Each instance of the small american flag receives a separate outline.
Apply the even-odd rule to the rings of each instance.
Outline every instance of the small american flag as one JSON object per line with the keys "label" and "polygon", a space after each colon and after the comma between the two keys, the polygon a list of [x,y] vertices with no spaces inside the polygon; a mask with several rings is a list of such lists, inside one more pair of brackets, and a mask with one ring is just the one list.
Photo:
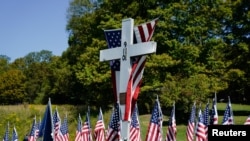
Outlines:
{"label": "small american flag", "polygon": [[175,112],[175,104],[173,104],[173,106],[170,117],[169,122],[167,133],[166,137],[166,141],[176,141],[177,128],[176,127]]}
{"label": "small american flag", "polygon": [[120,108],[118,103],[115,103],[113,112],[111,118],[108,128],[106,141],[119,141],[121,137],[120,132]]}
{"label": "small american flag", "polygon": [[[132,69],[129,80],[128,85],[126,97],[126,99],[132,99],[132,101],[126,101],[125,107],[125,111],[124,120],[129,120],[131,115],[131,112],[135,105],[139,94],[140,88],[140,86],[142,82],[142,76],[144,71],[144,67],[146,59],[146,56],[139,56],[141,57],[137,57],[131,58],[132,62]],[[150,41],[154,32],[155,26],[158,20],[159,19],[155,19],[150,22],[139,25],[134,27],[134,43],[145,42]],[[113,87],[113,92],[115,96],[115,101],[117,101],[117,99],[119,92],[118,90],[119,82],[118,83],[120,72],[120,60],[114,60],[110,61],[111,70],[111,74]],[[104,31],[108,45],[108,49],[109,48],[121,47],[121,29],[117,29],[113,30],[106,30]]]}
{"label": "small american flag", "polygon": [[6,130],[4,136],[3,141],[9,141],[9,122],[6,128]]}
{"label": "small american flag", "polygon": [[81,136],[82,130],[82,122],[80,114],[79,113],[78,121],[76,134],[75,141],[83,141],[82,134]]}
{"label": "small american flag", "polygon": [[82,137],[84,141],[92,141],[91,127],[90,126],[89,114],[87,111],[86,118],[84,124],[82,128]]}
{"label": "small american flag", "polygon": [[138,110],[137,103],[132,114],[130,128],[130,140],[133,141],[141,141],[140,129],[140,125],[138,115]]}
{"label": "small american flag", "polygon": [[34,118],[33,121],[32,127],[30,133],[29,138],[28,136],[28,141],[36,141],[37,137],[37,129],[38,131],[36,123],[36,118]]}
{"label": "small american flag", "polygon": [[234,124],[233,113],[231,104],[230,99],[228,96],[228,101],[224,114],[223,118],[222,125],[233,125]]}
{"label": "small american flag", "polygon": [[37,129],[36,134],[36,138],[39,138],[39,132],[41,124],[41,120],[35,125],[37,126],[36,131]]}
{"label": "small american flag", "polygon": [[204,119],[201,109],[199,109],[198,116],[198,121],[196,135],[196,141],[206,141],[206,125],[204,123]]}
{"label": "small american flag", "polygon": [[194,102],[194,106],[193,104],[192,109],[189,120],[188,121],[187,130],[186,131],[187,141],[193,141],[194,137],[195,122],[196,107],[196,105]]}
{"label": "small american flag", "polygon": [[218,116],[217,107],[217,103],[216,96],[213,100],[212,109],[210,117],[210,125],[217,125],[218,123]]}
{"label": "small american flag", "polygon": [[161,141],[162,139],[162,123],[163,119],[161,109],[160,104],[158,100],[158,98],[155,102],[151,117],[150,123],[148,129],[146,137],[146,141]]}
{"label": "small american flag", "polygon": [[101,108],[100,109],[97,122],[96,123],[95,130],[94,128],[94,133],[95,141],[105,141],[105,127],[103,119],[103,116]]}
{"label": "small american flag", "polygon": [[204,121],[205,129],[206,140],[208,140],[208,132],[209,118],[209,103],[207,103],[204,111],[203,114]]}
{"label": "small american flag", "polygon": [[14,126],[12,134],[12,141],[18,141],[18,136],[15,126]]}
{"label": "small american flag", "polygon": [[57,108],[54,113],[53,118],[54,132],[54,141],[64,141],[64,138],[62,134],[60,129],[61,127],[61,121]]}
{"label": "small american flag", "polygon": [[64,139],[64,141],[69,141],[69,137],[68,126],[67,116],[65,117],[60,129]]}
{"label": "small american flag", "polygon": [[249,115],[246,120],[244,124],[245,125],[250,125],[250,115]]}

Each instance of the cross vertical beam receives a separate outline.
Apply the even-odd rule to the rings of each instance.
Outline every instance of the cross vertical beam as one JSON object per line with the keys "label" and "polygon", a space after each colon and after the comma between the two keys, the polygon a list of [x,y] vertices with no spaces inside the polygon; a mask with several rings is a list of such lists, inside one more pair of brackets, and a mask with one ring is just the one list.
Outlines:
{"label": "cross vertical beam", "polygon": [[[121,114],[122,116],[125,115],[125,109],[126,97],[127,87],[129,79],[129,76],[131,71],[131,67],[130,56],[128,56],[128,46],[131,46],[133,43],[133,30],[134,20],[130,18],[131,19],[124,19],[122,22],[122,38],[121,42],[123,47],[123,57],[122,59],[123,65],[120,65],[120,83],[119,87],[120,95],[120,102]],[[121,134],[122,140],[129,140],[129,133],[130,125],[130,121],[128,121],[122,120],[121,127]]]}
{"label": "cross vertical beam", "polygon": [[[124,141],[129,141],[130,129],[130,125],[131,119],[125,120],[124,116],[126,111],[126,101],[127,87],[130,75],[131,75],[132,64],[131,63],[131,57],[135,57],[136,56],[150,54],[156,52],[156,42],[147,42],[135,44],[133,44],[133,32],[134,20],[130,18],[122,20],[122,30],[121,43],[121,47],[118,47],[109,49],[101,50],[100,53],[100,61],[106,61],[118,59],[120,60],[120,66],[119,87],[119,95],[117,98],[120,104],[121,114],[122,118],[121,123],[121,140]],[[131,114],[131,111],[129,111],[129,118]],[[130,102],[132,102],[131,100],[130,98]]]}

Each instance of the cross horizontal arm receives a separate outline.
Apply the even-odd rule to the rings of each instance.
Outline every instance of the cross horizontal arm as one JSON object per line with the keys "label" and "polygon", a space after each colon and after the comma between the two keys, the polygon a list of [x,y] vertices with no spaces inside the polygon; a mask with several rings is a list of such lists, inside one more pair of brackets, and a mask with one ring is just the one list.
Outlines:
{"label": "cross horizontal arm", "polygon": [[147,42],[136,44],[131,45],[131,46],[132,47],[128,46],[128,51],[129,57],[139,56],[142,55],[151,54],[156,52],[156,47],[157,43],[152,41],[151,42]]}
{"label": "cross horizontal arm", "polygon": [[122,54],[121,55],[122,47],[115,47],[117,48],[105,49],[100,51],[100,59],[99,57],[100,62],[104,61],[108,61],[113,60],[120,59]]}
{"label": "cross horizontal arm", "polygon": [[[130,45],[127,46],[127,53],[128,57],[132,57],[137,56],[149,54],[156,52],[156,42],[154,42],[150,41],[152,42],[147,42],[141,43]],[[104,61],[108,61],[112,60],[121,59],[122,55],[123,47],[115,47],[117,48],[105,49],[100,51],[100,59],[99,57],[100,62]]]}

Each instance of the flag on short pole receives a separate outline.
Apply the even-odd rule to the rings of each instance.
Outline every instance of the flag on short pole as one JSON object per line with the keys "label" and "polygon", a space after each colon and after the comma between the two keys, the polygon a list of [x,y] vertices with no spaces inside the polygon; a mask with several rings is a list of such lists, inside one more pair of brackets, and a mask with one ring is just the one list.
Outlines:
{"label": "flag on short pole", "polygon": [[64,141],[69,141],[69,137],[68,124],[67,115],[66,115],[60,129],[64,139]]}
{"label": "flag on short pole", "polygon": [[6,128],[4,136],[3,141],[9,141],[9,123],[8,123]]}
{"label": "flag on short pole", "polygon": [[138,111],[137,103],[132,113],[130,128],[130,140],[133,141],[141,141],[140,126],[140,125],[138,114],[139,116]]}
{"label": "flag on short pole", "polygon": [[16,130],[15,125],[12,132],[12,141],[18,141],[18,134]]}
{"label": "flag on short pole", "polygon": [[190,115],[190,119],[189,117],[186,133],[187,141],[193,141],[194,137],[195,124],[195,120],[196,108],[196,103],[194,103],[192,107],[191,114]]}
{"label": "flag on short pole", "polygon": [[95,126],[94,133],[95,141],[105,141],[105,126],[103,118],[103,116],[101,108],[100,107],[98,118]]}
{"label": "flag on short pole", "polygon": [[57,108],[56,108],[54,113],[53,116],[53,122],[54,128],[53,126],[54,130],[52,131],[54,131],[53,135],[54,137],[54,141],[65,141],[62,133],[60,127],[61,129],[61,121]]}
{"label": "flag on short pole", "polygon": [[[131,99],[132,101],[128,100],[126,101],[125,108],[125,115],[124,120],[127,120],[131,118],[129,116],[135,105],[139,94],[140,88],[140,86],[142,82],[142,78],[144,70],[144,68],[146,60],[146,56],[139,56],[141,57],[136,57],[132,58],[132,69],[129,80],[128,85],[126,97],[126,99]],[[158,18],[151,21],[134,27],[134,43],[145,42],[150,41],[154,32],[155,26],[158,20]],[[119,93],[118,89],[119,85],[120,65],[120,60],[112,60],[111,62],[110,60],[111,72],[112,82],[113,88],[113,92],[115,96],[115,101],[117,101],[117,98]],[[104,31],[107,43],[109,48],[121,47],[121,29],[114,29],[112,30],[106,30]]]}
{"label": "flag on short pole", "polygon": [[82,122],[80,114],[79,113],[78,121],[76,134],[75,141],[83,141],[82,134],[81,135],[82,131]]}
{"label": "flag on short pole", "polygon": [[215,92],[215,98],[214,96],[213,101],[212,108],[210,118],[210,125],[217,125],[218,123],[218,119],[217,104],[217,97]]}
{"label": "flag on short pole", "polygon": [[40,118],[39,122],[36,123],[37,128],[35,129],[37,129],[36,133],[36,137],[39,138],[39,132],[41,124],[41,120]]}
{"label": "flag on short pole", "polygon": [[162,127],[163,117],[160,105],[158,98],[157,98],[154,105],[150,121],[148,129],[146,136],[146,141],[161,141],[162,139]]}
{"label": "flag on short pole", "polygon": [[86,118],[84,123],[82,127],[82,135],[83,141],[92,141],[91,127],[90,126],[89,112],[86,113]]}
{"label": "flag on short pole", "polygon": [[176,141],[177,130],[176,126],[175,113],[175,104],[174,102],[170,117],[168,127],[166,138],[166,141]]}
{"label": "flag on short pole", "polygon": [[121,137],[120,130],[120,119],[121,121],[120,112],[120,108],[118,103],[115,103],[112,115],[111,114],[111,119],[109,124],[107,134],[106,141],[119,141]]}
{"label": "flag on short pole", "polygon": [[204,121],[205,129],[206,141],[208,140],[208,132],[209,118],[209,101],[206,105],[205,109],[203,113],[203,117]]}
{"label": "flag on short pole", "polygon": [[39,130],[39,137],[42,137],[43,141],[53,141],[53,137],[52,137],[51,133],[53,133],[53,125],[52,116],[51,101],[49,97],[48,103],[46,107],[46,108],[41,124]]}
{"label": "flag on short pole", "polygon": [[250,115],[249,115],[246,120],[244,124],[245,125],[250,125]]}
{"label": "flag on short pole", "polygon": [[38,132],[36,121],[36,116],[33,120],[33,121],[30,133],[28,139],[28,141],[36,141],[37,139],[37,130]]}
{"label": "flag on short pole", "polygon": [[206,127],[204,123],[204,117],[202,113],[201,109],[199,109],[198,116],[198,120],[196,134],[196,141],[206,141],[207,137],[206,139]]}
{"label": "flag on short pole", "polygon": [[234,124],[233,113],[232,107],[231,104],[230,97],[228,97],[228,101],[224,114],[223,118],[222,125],[233,125]]}

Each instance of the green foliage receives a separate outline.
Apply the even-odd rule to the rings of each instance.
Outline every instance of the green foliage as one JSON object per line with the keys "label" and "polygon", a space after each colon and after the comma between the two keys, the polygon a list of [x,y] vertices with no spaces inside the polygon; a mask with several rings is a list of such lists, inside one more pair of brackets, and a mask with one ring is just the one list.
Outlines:
{"label": "green foliage", "polygon": [[22,102],[25,98],[26,95],[25,90],[24,81],[25,83],[25,78],[26,78],[22,71],[13,69],[11,69],[7,71],[0,75],[0,103],[5,104],[11,104],[22,103]]}
{"label": "green foliage", "polygon": [[3,73],[8,70],[8,66],[9,62],[10,58],[9,60],[7,56],[0,55],[0,74]]}

